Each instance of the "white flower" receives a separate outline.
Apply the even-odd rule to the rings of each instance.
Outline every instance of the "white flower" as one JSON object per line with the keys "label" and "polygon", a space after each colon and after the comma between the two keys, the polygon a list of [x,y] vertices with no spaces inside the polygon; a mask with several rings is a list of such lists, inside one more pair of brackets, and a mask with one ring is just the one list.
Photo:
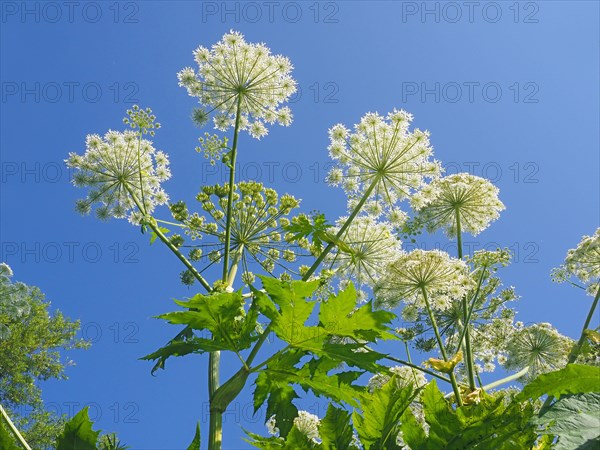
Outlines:
{"label": "white flower", "polygon": [[297,429],[308,438],[316,442],[320,439],[318,428],[320,423],[319,417],[306,411],[300,410],[297,417],[295,418],[293,422]]}
{"label": "white flower", "polygon": [[[317,442],[320,438],[318,429],[320,422],[319,417],[304,410],[300,410],[297,417],[293,421],[294,425],[300,433],[304,434],[307,438]],[[276,426],[276,416],[272,415],[265,424],[269,434],[275,436],[279,435],[279,430]]]}
{"label": "white flower", "polygon": [[[266,187],[261,183],[249,181],[236,183],[232,201],[232,224],[230,238],[231,253],[238,257],[244,283],[250,284],[254,282],[254,276],[251,272],[253,262],[258,264],[273,276],[275,269],[291,270],[284,264],[295,261],[301,249],[297,244],[286,241],[286,233],[283,227],[290,222],[287,216],[300,205],[300,201],[287,194],[279,196],[275,190]],[[171,211],[175,219],[183,223],[186,228],[185,232],[192,240],[201,239],[205,242],[191,247],[210,249],[209,260],[214,263],[220,261],[225,251],[226,220],[228,184],[211,186],[204,186],[196,198],[202,205],[203,210],[207,212],[206,216],[195,215],[181,214],[181,204],[171,205]]]}
{"label": "white flower", "polygon": [[12,277],[13,276],[13,272],[9,265],[5,263],[0,263],[0,275],[4,276],[8,278]]}
{"label": "white flower", "polygon": [[567,365],[568,355],[574,343],[571,339],[562,335],[548,323],[539,323],[517,330],[507,345],[505,367],[509,370],[519,370],[529,366],[529,371],[525,378],[531,380],[543,373],[559,369]]}
{"label": "white flower", "polygon": [[492,183],[482,178],[464,173],[459,173],[435,180],[428,186],[412,197],[411,204],[415,210],[419,211],[419,218],[421,222],[426,224],[428,231],[432,232],[440,228],[444,228],[449,237],[457,236],[457,214],[460,221],[461,229],[475,236],[488,227],[490,223],[499,217],[499,212],[505,209],[504,205],[498,198],[498,190]]}
{"label": "white flower", "polygon": [[430,308],[443,311],[449,309],[453,301],[461,299],[473,285],[467,266],[463,261],[450,257],[447,253],[437,250],[426,251],[418,249],[404,254],[388,266],[386,274],[377,284],[375,288],[376,302],[385,307],[391,308],[397,306],[402,300],[408,305],[413,305],[419,308],[425,308],[427,302]]}
{"label": "white flower", "polygon": [[269,434],[275,436],[279,434],[279,430],[276,426],[276,415],[272,415],[267,421],[265,425]]}
{"label": "white flower", "polygon": [[[419,388],[425,385],[427,381],[422,372],[416,369],[406,366],[395,366],[390,368],[391,373],[396,376],[396,383],[397,389],[402,389],[411,385],[415,388]],[[367,385],[370,392],[382,388],[391,378],[389,374],[379,373],[370,378]]]}
{"label": "white flower", "polygon": [[258,139],[268,133],[265,123],[272,124],[276,122],[287,127],[292,122],[291,110],[283,105],[296,90],[296,83],[289,74],[293,68],[288,58],[278,55],[272,55],[269,49],[263,44],[248,44],[239,32],[231,31],[209,49],[201,46],[193,53],[198,66],[197,72],[188,66],[179,72],[178,77],[180,86],[185,87],[190,96],[197,97],[202,105],[210,110],[203,117],[214,110],[218,113],[213,119],[215,128],[223,131],[235,125],[236,112],[240,114],[240,129],[249,131],[250,135]]}
{"label": "white flower", "polygon": [[360,198],[370,189],[369,199],[383,203],[383,206],[391,206],[398,200],[406,198],[415,190],[422,186],[425,178],[436,178],[441,170],[438,162],[431,160],[432,152],[428,132],[418,130],[408,131],[412,116],[404,111],[393,110],[385,118],[376,113],[367,113],[356,126],[353,133],[341,124],[337,124],[329,130],[330,144],[328,148],[330,156],[337,164],[329,174],[328,180],[333,186],[341,185],[350,196]]}
{"label": "white flower", "polygon": [[588,291],[591,295],[595,295],[598,290],[600,283],[600,228],[591,236],[584,236],[576,248],[568,251],[564,266],[567,275],[574,276],[587,285]]}
{"label": "white flower", "polygon": [[71,152],[66,162],[67,166],[76,169],[73,180],[74,186],[90,188],[87,197],[78,201],[76,206],[79,213],[88,214],[91,210],[93,204],[97,204],[96,215],[102,219],[128,217],[132,223],[138,224],[142,216],[138,208],[145,214],[151,214],[156,205],[167,204],[168,196],[161,187],[161,183],[171,177],[167,155],[153,148],[152,142],[141,137],[142,132],[128,131],[122,132],[108,131],[103,138],[97,135],[88,135],[86,141],[86,150],[83,156]]}
{"label": "white flower", "polygon": [[[401,254],[401,242],[393,235],[390,224],[383,222],[379,222],[370,216],[359,216],[353,221],[340,238],[344,245],[335,252],[330,254],[328,258],[337,274],[347,279],[355,279],[359,286],[364,284],[373,287],[384,272],[387,266]],[[332,234],[337,234],[340,224],[345,222],[345,218],[338,221],[338,226],[331,229]]]}

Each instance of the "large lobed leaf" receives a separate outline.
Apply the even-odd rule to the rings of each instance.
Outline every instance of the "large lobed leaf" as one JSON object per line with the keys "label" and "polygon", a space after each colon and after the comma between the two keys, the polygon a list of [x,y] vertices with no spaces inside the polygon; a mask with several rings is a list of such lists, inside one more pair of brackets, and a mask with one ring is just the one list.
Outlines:
{"label": "large lobed leaf", "polygon": [[541,410],[539,416],[531,422],[544,426],[546,434],[558,436],[558,441],[554,448],[558,450],[597,450],[600,446],[600,393],[566,394],[549,407]]}
{"label": "large lobed leaf", "polygon": [[[254,301],[247,312],[244,309],[244,299],[239,292],[205,295],[198,294],[187,301],[175,301],[179,305],[189,310],[164,314],[157,317],[166,320],[173,324],[183,324],[188,326],[179,335],[165,346],[152,353],[141,358],[145,360],[159,360],[153,371],[159,368],[164,368],[165,360],[172,356],[183,356],[189,354],[226,350],[238,352],[248,348],[258,338],[255,331],[258,315],[258,308]],[[193,334],[193,330],[210,331],[211,339],[198,337]]]}
{"label": "large lobed leaf", "polygon": [[600,367],[574,364],[570,364],[563,369],[541,375],[524,387],[523,391],[516,397],[516,401],[523,401],[529,399],[536,399],[544,395],[549,395],[558,398],[563,395],[568,394],[575,394],[593,392],[600,392]]}
{"label": "large lobed leaf", "polygon": [[479,404],[462,406],[455,410],[446,400],[433,380],[424,388],[421,399],[425,420],[429,427],[428,435],[411,410],[406,410],[401,419],[402,438],[412,449],[427,450],[491,449],[498,450],[530,449],[535,441],[536,437],[533,426],[528,423],[533,414],[533,407],[515,402],[506,405],[502,396],[491,396],[484,394]]}
{"label": "large lobed leaf", "polygon": [[350,422],[351,414],[344,410],[329,404],[325,417],[321,421],[319,425],[319,433],[322,441],[321,450],[345,450],[351,448],[351,443],[353,439],[353,428]]}
{"label": "large lobed leaf", "polygon": [[[374,342],[378,339],[390,339],[394,338],[388,325],[394,317],[392,313],[384,311],[373,311],[371,302],[356,309],[356,292],[352,283],[348,288],[320,303],[319,320],[317,325],[305,324],[314,312],[316,302],[309,299],[319,286],[319,281],[307,282],[300,281],[286,282],[266,277],[261,277],[267,295],[255,290],[259,310],[272,321],[271,326],[276,335],[291,347],[303,350],[318,356],[324,356],[372,372],[386,370],[374,362],[385,356],[368,348],[366,344]],[[347,343],[339,344],[340,339],[344,339]]]}
{"label": "large lobed leaf", "polygon": [[87,406],[74,416],[70,421],[65,424],[63,432],[58,436],[56,450],[96,450],[98,438],[100,431],[93,431],[92,428],[93,423],[89,420],[88,409]]}
{"label": "large lobed leaf", "polygon": [[361,406],[362,412],[354,411],[353,416],[353,421],[358,433],[361,442],[366,450],[393,450],[402,448],[395,443],[400,429],[400,418],[413,400],[416,394],[411,385],[399,390],[396,376],[392,376],[388,382],[380,388],[369,394],[364,394],[361,399]]}

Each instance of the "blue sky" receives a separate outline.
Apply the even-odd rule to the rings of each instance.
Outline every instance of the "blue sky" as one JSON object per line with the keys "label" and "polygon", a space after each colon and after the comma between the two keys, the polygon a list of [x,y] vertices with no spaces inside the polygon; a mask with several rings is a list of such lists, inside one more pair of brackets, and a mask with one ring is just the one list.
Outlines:
{"label": "blue sky", "polygon": [[[509,246],[516,254],[516,262],[504,272],[505,285],[514,285],[522,297],[517,308],[523,322],[550,321],[564,334],[576,337],[591,300],[567,286],[551,284],[548,272],[562,261],[566,251],[599,226],[599,4],[592,1],[488,2],[165,2],[0,2],[1,9],[1,172],[0,258],[11,265],[18,279],[41,288],[57,309],[82,321],[82,334],[95,342],[90,350],[69,354],[78,365],[68,369],[69,381],[44,383],[45,398],[53,409],[69,414],[88,403],[100,429],[116,432],[135,449],[170,449],[187,447],[198,419],[207,427],[205,356],[168,361],[167,370],[151,378],[150,364],[136,359],[160,347],[177,329],[150,317],[175,308],[171,300],[195,294],[177,281],[182,268],[166,248],[148,244],[148,238],[124,221],[102,223],[92,217],[77,216],[72,202],[82,194],[72,187],[63,161],[70,151],[83,152],[85,135],[120,127],[125,110],[134,103],[152,107],[163,127],[156,136],[156,146],[170,153],[173,178],[165,185],[172,199],[191,200],[202,184],[221,181],[194,150],[201,132],[188,120],[195,101],[177,86],[176,71],[193,63],[192,51],[200,44],[211,45],[230,29],[240,30],[250,42],[264,41],[274,52],[289,56],[295,67],[293,74],[302,90],[291,105],[295,118],[290,128],[274,127],[261,142],[242,136],[239,157],[242,174],[303,198],[303,210],[321,209],[333,220],[344,213],[345,197],[341,190],[327,187],[323,181],[327,168],[327,128],[340,121],[351,127],[365,112],[404,108],[415,115],[415,126],[430,130],[436,156],[450,173],[465,171],[494,180],[507,208],[495,224],[476,238],[464,237],[471,249]],[[248,448],[240,427],[263,432],[262,417],[252,417],[249,388],[225,417],[225,448]],[[307,400],[305,408],[324,414],[325,402]],[[418,243],[428,249],[447,242],[433,238]],[[225,360],[225,372],[234,365]]]}

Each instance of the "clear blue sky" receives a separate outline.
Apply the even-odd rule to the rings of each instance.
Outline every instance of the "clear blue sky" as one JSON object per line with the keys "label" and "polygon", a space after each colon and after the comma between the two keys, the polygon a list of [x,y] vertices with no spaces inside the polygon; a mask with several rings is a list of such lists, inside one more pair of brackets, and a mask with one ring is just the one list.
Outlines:
{"label": "clear blue sky", "polygon": [[[214,43],[231,28],[241,31],[250,42],[261,41],[292,60],[301,92],[292,105],[295,119],[290,128],[274,127],[261,142],[242,137],[240,155],[242,173],[302,198],[304,210],[321,209],[332,219],[344,213],[344,193],[323,184],[327,162],[327,129],[336,122],[352,125],[366,112],[404,108],[415,115],[415,126],[429,129],[436,156],[450,172],[466,171],[495,180],[507,209],[498,222],[476,238],[464,239],[474,249],[499,245],[511,247],[518,259],[504,274],[505,284],[517,286],[519,318],[525,322],[550,321],[566,335],[577,336],[590,300],[569,287],[550,283],[549,273],[584,234],[591,234],[599,225],[599,3],[592,1],[488,2],[163,2],[0,2],[1,11],[1,257],[13,267],[17,279],[41,287],[55,307],[82,321],[84,334],[96,342],[89,351],[71,354],[78,366],[68,369],[69,381],[44,384],[45,397],[52,407],[66,413],[88,403],[100,429],[116,432],[135,449],[180,449],[189,445],[197,419],[207,424],[205,356],[168,361],[167,370],[151,378],[150,364],[136,359],[160,347],[177,329],[150,317],[175,308],[171,300],[195,293],[177,282],[181,267],[165,247],[148,245],[148,238],[124,221],[102,223],[92,217],[79,217],[73,210],[73,201],[83,193],[69,185],[69,174],[62,162],[70,151],[83,152],[85,135],[120,127],[124,111],[134,103],[152,107],[163,127],[156,136],[156,146],[171,154],[173,179],[165,185],[172,198],[191,200],[202,183],[219,181],[206,173],[206,162],[193,150],[201,133],[188,119],[195,101],[177,86],[176,71],[193,64],[192,49]],[[225,418],[225,448],[247,448],[239,422],[252,431],[263,431],[264,412],[253,418],[248,389]],[[304,407],[324,415],[324,402],[307,402]],[[434,247],[434,239],[422,243]]]}

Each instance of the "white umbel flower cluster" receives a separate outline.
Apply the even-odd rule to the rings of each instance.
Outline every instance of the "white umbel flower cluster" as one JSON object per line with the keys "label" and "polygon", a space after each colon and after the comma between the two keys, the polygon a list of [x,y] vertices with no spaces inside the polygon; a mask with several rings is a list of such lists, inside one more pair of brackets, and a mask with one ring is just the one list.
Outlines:
{"label": "white umbel flower cluster", "polygon": [[591,236],[584,236],[576,248],[568,251],[565,261],[565,267],[568,275],[574,276],[587,285],[589,295],[596,295],[600,285],[600,228]]}
{"label": "white umbel flower cluster", "polygon": [[[337,251],[327,256],[338,276],[348,280],[355,280],[359,286],[365,285],[373,287],[385,271],[386,267],[401,255],[401,242],[394,236],[391,225],[386,222],[381,222],[370,216],[359,216],[353,221],[340,238],[344,244],[342,248],[336,247]],[[340,227],[331,228],[331,233],[337,235]],[[343,218],[338,221],[338,225],[343,224],[347,218]]]}
{"label": "white umbel flower cluster", "polygon": [[330,144],[328,148],[330,156],[337,164],[328,174],[328,182],[334,186],[341,186],[350,197],[350,207],[371,188],[369,198],[381,203],[383,207],[392,207],[396,201],[404,199],[424,184],[426,178],[433,178],[438,176],[441,170],[439,162],[431,159],[433,151],[429,141],[429,132],[417,130],[408,131],[413,116],[402,110],[394,110],[385,117],[375,113],[367,113],[354,128],[354,133],[339,123],[329,130]]}
{"label": "white umbel flower cluster", "polygon": [[93,205],[97,204],[96,213],[100,219],[119,218],[128,218],[134,224],[139,224],[143,214],[151,214],[157,205],[162,205],[168,203],[168,196],[162,188],[161,183],[171,177],[168,158],[166,154],[154,148],[151,141],[141,138],[140,132],[128,131],[123,132],[109,131],[102,137],[95,134],[86,136],[86,152],[82,155],[71,153],[66,161],[67,166],[76,170],[73,179],[74,186],[90,188],[86,198],[76,202],[76,209],[83,214],[89,214]]}
{"label": "white umbel flower cluster", "polygon": [[240,120],[240,130],[247,130],[254,138],[260,138],[268,133],[265,123],[272,124],[276,122],[287,127],[293,119],[289,108],[281,105],[288,100],[290,96],[296,92],[296,83],[290,74],[293,67],[288,58],[280,55],[271,55],[270,49],[263,44],[248,44],[239,32],[231,31],[209,49],[200,45],[193,54],[199,67],[196,71],[188,66],[178,73],[179,85],[186,88],[190,96],[197,97],[201,105],[207,108],[206,114],[216,111],[213,121],[216,128],[222,131],[234,126],[239,106]]}
{"label": "white umbel flower cluster", "polygon": [[424,223],[430,233],[443,227],[449,237],[455,237],[457,233],[457,214],[460,221],[461,230],[469,233],[475,236],[488,227],[490,223],[499,217],[499,212],[505,209],[504,205],[498,198],[499,189],[486,179],[465,173],[458,173],[434,180],[411,198],[411,204],[414,209],[419,212],[419,220]]}
{"label": "white umbel flower cluster", "polygon": [[574,342],[569,338],[560,334],[550,323],[539,323],[516,330],[507,344],[506,353],[506,359],[503,365],[509,370],[518,370],[530,367],[525,379],[529,381],[544,373],[556,370],[566,366],[569,354]]}
{"label": "white umbel flower cluster", "polygon": [[[293,421],[294,426],[296,427],[298,431],[314,442],[318,442],[320,439],[318,428],[319,428],[320,420],[318,416],[303,410],[298,410],[298,416]],[[275,436],[279,434],[279,430],[276,426],[276,416],[274,415],[265,423],[268,433]]]}
{"label": "white umbel flower cluster", "polygon": [[[422,372],[416,369],[406,366],[395,366],[390,368],[390,372],[396,376],[396,381],[397,389],[403,389],[411,385],[415,388],[419,388],[425,385],[427,381]],[[380,389],[391,379],[390,375],[383,373],[378,373],[369,379],[367,386],[370,392]]]}
{"label": "white umbel flower cluster", "polygon": [[440,311],[447,310],[451,306],[453,301],[459,301],[473,286],[473,282],[469,275],[468,265],[461,260],[453,258],[445,252],[437,250],[426,251],[418,249],[404,254],[388,266],[386,273],[375,287],[376,302],[383,307],[393,308],[401,302],[422,309],[427,308],[426,301],[431,309]]}

